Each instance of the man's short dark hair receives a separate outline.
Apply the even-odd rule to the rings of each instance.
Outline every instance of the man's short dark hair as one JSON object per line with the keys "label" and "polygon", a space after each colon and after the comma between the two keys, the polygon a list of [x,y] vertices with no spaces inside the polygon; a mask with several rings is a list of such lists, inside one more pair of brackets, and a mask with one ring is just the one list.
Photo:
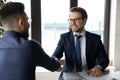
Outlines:
{"label": "man's short dark hair", "polygon": [[86,10],[80,7],[72,7],[70,10],[70,12],[77,12],[81,13],[82,17],[82,19],[85,19],[86,18],[87,20],[88,16]]}
{"label": "man's short dark hair", "polygon": [[0,21],[3,20],[8,17],[12,15],[20,13],[24,13],[24,4],[19,2],[7,2],[9,3],[5,3],[2,7],[1,5],[0,12]]}

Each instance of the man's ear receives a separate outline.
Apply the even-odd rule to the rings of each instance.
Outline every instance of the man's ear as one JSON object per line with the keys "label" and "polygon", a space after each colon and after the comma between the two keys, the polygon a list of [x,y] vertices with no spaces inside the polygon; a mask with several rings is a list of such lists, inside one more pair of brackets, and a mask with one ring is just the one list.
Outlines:
{"label": "man's ear", "polygon": [[86,24],[87,20],[85,17],[84,22],[84,26]]}
{"label": "man's ear", "polygon": [[24,30],[24,23],[22,18],[20,16],[17,20],[19,30],[21,31]]}
{"label": "man's ear", "polygon": [[22,18],[18,18],[17,23],[18,21],[18,26],[23,26],[23,23]]}

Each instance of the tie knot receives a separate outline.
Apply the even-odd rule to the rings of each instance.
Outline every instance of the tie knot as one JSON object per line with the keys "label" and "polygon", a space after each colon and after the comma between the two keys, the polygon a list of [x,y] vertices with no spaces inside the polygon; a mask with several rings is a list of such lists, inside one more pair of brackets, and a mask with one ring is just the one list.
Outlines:
{"label": "tie knot", "polygon": [[75,35],[75,36],[78,40],[82,35]]}

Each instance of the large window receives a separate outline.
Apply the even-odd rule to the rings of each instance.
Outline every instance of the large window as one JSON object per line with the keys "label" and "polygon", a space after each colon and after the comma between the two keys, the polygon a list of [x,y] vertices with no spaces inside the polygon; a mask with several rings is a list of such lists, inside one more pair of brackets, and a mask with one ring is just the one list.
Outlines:
{"label": "large window", "polygon": [[86,8],[86,10],[88,14],[88,18],[86,26],[85,25],[86,30],[90,31],[91,32],[96,33],[100,35],[101,35],[103,41],[104,24],[104,16],[105,4],[105,0],[78,0],[78,6],[83,7],[85,10]]}
{"label": "large window", "polygon": [[65,32],[69,30],[68,22],[67,21],[69,14],[68,15],[69,11],[69,7],[70,3],[69,0],[41,0],[41,12],[42,28],[42,37],[41,35],[42,39],[42,46],[47,53],[47,54],[51,56],[53,53],[55,49],[61,33]]}

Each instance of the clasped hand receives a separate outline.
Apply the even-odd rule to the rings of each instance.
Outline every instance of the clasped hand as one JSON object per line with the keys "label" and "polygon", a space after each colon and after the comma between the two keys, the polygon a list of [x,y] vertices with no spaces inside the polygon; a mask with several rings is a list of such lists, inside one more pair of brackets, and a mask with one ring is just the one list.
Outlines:
{"label": "clasped hand", "polygon": [[[62,69],[61,64],[58,69],[55,71],[60,72]],[[59,61],[56,57],[55,60],[57,60],[59,63],[60,65],[60,59]]]}
{"label": "clasped hand", "polygon": [[99,77],[103,75],[103,73],[96,65],[95,67],[87,71],[88,75],[95,77]]}

